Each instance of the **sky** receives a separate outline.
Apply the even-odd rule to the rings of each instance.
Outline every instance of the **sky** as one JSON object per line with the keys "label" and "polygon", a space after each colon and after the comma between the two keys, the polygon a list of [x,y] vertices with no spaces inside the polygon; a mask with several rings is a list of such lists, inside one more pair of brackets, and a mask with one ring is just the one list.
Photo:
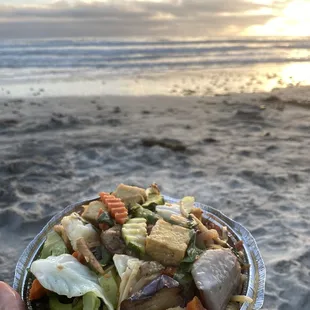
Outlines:
{"label": "sky", "polygon": [[93,1],[89,0],[79,1],[23,0],[0,0],[0,38],[21,38],[82,37],[96,36],[113,37],[125,36],[144,37],[216,37],[223,36],[227,37],[246,36],[310,36],[310,0],[109,0]]}

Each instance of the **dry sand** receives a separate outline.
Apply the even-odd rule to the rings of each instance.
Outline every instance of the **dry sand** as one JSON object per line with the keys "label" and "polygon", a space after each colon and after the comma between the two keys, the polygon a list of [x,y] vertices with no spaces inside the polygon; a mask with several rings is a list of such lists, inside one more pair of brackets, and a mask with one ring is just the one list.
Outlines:
{"label": "dry sand", "polygon": [[310,98],[310,88],[300,87],[276,91],[266,94],[244,94],[204,98],[163,96],[143,97],[92,97],[72,98],[0,99],[0,242],[1,246],[0,263],[0,279],[12,283],[14,267],[19,256],[32,238],[51,217],[68,204],[95,195],[100,190],[111,190],[120,182],[130,182],[145,186],[154,181],[160,184],[164,193],[176,197],[193,194],[198,201],[212,205],[246,226],[256,238],[267,267],[266,299],[264,309],[310,309],[310,299],[310,109],[306,108]]}

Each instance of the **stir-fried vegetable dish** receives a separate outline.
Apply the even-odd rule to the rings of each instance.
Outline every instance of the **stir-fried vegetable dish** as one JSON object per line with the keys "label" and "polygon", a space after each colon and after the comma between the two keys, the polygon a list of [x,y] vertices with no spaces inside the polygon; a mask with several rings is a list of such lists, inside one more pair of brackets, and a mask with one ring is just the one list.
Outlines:
{"label": "stir-fried vegetable dish", "polygon": [[219,227],[204,217],[201,209],[195,207],[195,198],[186,196],[177,203],[166,203],[156,183],[146,189],[121,184],[111,193],[100,192],[99,198],[83,206],[83,210],[63,217],[59,225],[54,226],[48,235],[38,258],[31,265],[30,271],[33,279],[29,293],[29,297],[34,309],[67,310],[151,310],[179,309],[233,310],[240,309],[243,302],[251,303],[252,299],[241,294],[246,281],[246,272],[249,266],[245,262],[242,241],[232,242],[226,227]]}

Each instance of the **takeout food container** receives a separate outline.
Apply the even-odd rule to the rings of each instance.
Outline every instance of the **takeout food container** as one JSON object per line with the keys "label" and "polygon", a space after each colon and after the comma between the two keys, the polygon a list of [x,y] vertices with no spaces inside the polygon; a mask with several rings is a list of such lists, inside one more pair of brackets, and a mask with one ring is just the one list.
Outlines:
{"label": "takeout food container", "polygon": [[[262,308],[264,299],[266,272],[264,263],[254,238],[246,228],[226,216],[221,212],[209,206],[199,203],[194,204],[203,210],[203,216],[220,228],[226,226],[228,231],[229,237],[234,242],[242,239],[246,263],[251,265],[247,273],[248,278],[243,288],[243,294],[252,298],[253,304],[243,304],[240,310],[257,310]],[[16,266],[13,287],[19,293],[26,304],[26,309],[38,310],[33,307],[28,299],[32,278],[29,269],[32,263],[38,256],[45,241],[47,233],[52,229],[54,225],[59,224],[61,219],[65,216],[75,212],[82,210],[82,206],[100,198],[98,197],[86,200],[72,204],[67,207],[61,212],[55,215],[44,227],[41,231],[29,244],[22,254]],[[166,202],[175,203],[180,200],[164,196]]]}

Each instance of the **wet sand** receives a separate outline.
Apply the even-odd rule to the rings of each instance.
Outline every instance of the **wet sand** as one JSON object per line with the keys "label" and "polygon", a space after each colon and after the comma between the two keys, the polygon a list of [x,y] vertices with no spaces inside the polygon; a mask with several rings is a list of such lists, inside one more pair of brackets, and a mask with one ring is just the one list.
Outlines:
{"label": "wet sand", "polygon": [[309,309],[310,303],[310,175],[310,87],[298,87],[275,91],[271,93],[239,94],[211,97],[148,96],[131,97],[127,96],[55,97],[0,99],[0,245],[0,279],[12,283],[14,267],[19,256],[34,236],[53,215],[70,203],[93,196],[101,190],[112,190],[119,182],[128,182],[146,186],[156,180],[165,194],[175,197],[194,195],[198,201],[214,206],[247,227],[256,239],[265,261],[267,269],[266,295],[264,309]]}

